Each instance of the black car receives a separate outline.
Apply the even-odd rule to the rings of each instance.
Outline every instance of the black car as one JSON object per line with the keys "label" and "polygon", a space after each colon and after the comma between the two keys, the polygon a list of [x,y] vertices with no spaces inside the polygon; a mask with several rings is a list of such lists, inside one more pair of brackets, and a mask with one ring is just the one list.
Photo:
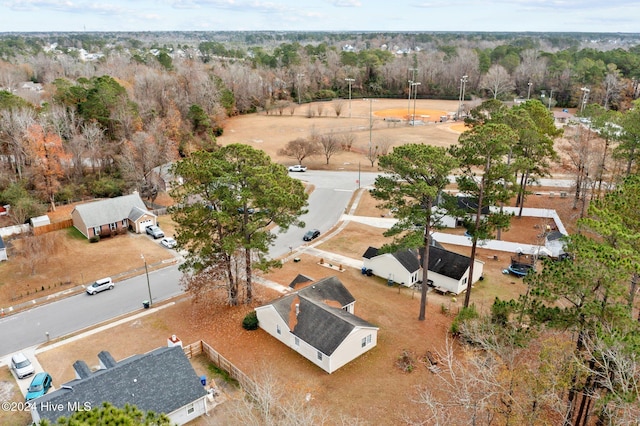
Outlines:
{"label": "black car", "polygon": [[311,229],[304,234],[303,239],[305,241],[310,241],[316,238],[320,235],[320,231],[316,229]]}

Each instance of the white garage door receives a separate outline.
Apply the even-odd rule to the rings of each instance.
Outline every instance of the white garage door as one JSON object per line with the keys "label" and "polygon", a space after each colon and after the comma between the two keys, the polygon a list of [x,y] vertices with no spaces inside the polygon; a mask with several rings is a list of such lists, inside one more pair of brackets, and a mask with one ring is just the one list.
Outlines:
{"label": "white garage door", "polygon": [[143,233],[146,229],[146,227],[154,224],[152,219],[148,219],[150,220],[147,220],[139,222],[139,232]]}

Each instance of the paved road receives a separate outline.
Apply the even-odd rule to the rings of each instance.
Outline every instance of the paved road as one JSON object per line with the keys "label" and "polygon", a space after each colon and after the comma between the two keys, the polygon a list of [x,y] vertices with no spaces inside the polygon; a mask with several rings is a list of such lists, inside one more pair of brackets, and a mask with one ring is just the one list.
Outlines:
{"label": "paved road", "polygon": [[[274,245],[269,252],[270,257],[276,258],[286,254],[291,250],[298,248],[306,242],[301,239],[306,229],[317,228],[324,234],[337,223],[351,199],[355,190],[360,187],[372,186],[378,173],[338,172],[310,171],[303,173],[289,173],[293,177],[308,182],[315,187],[309,198],[309,212],[300,218],[305,222],[305,228],[292,227],[284,233],[278,235]],[[274,232],[279,232],[276,228]]]}
{"label": "paved road", "polygon": [[[75,295],[55,302],[35,307],[26,311],[0,319],[0,357],[22,349],[46,342],[48,333],[51,340],[136,310],[142,309],[142,301],[149,298],[145,274],[117,283],[114,289],[91,296],[84,294]],[[177,264],[163,269],[149,272],[149,277],[153,302],[164,300],[181,293],[179,285],[180,274]]]}

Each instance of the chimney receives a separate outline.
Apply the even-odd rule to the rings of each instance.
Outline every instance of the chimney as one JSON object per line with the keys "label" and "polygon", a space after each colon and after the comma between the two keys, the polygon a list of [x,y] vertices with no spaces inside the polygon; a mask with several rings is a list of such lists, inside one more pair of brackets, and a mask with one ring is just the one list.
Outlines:
{"label": "chimney", "polygon": [[88,366],[85,362],[81,360],[77,360],[73,365],[76,374],[75,374],[77,379],[83,379],[88,377],[91,375],[91,371]]}
{"label": "chimney", "polygon": [[182,348],[183,346],[181,340],[174,334],[168,338],[167,343],[168,347],[180,346]]}

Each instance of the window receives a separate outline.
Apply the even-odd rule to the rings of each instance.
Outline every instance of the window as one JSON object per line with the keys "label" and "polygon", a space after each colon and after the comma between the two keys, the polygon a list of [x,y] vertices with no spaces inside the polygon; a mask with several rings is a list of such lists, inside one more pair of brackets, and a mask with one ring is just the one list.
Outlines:
{"label": "window", "polygon": [[279,324],[277,324],[276,327],[276,331],[278,335],[281,335],[281,329]]}
{"label": "window", "polygon": [[122,220],[122,225],[123,227],[127,227],[128,225],[128,218],[127,220],[126,218]]}
{"label": "window", "polygon": [[117,223],[110,223],[109,226],[110,230],[113,231],[117,230]]}
{"label": "window", "polygon": [[299,338],[296,335],[294,338],[294,344],[295,346],[299,346],[300,342]]}
{"label": "window", "polygon": [[195,410],[194,406],[195,405],[191,404],[187,406],[187,414],[193,414]]}
{"label": "window", "polygon": [[96,227],[92,228],[94,229],[94,235],[99,236],[101,231],[101,227]]}
{"label": "window", "polygon": [[371,334],[370,334],[365,337],[362,338],[361,347],[363,348],[370,344],[371,344],[372,339]]}
{"label": "window", "polygon": [[323,358],[323,354],[319,351],[317,351],[317,359],[321,361],[322,361]]}
{"label": "window", "polygon": [[468,278],[466,277],[465,276],[462,282],[462,285],[466,285],[467,283]]}

